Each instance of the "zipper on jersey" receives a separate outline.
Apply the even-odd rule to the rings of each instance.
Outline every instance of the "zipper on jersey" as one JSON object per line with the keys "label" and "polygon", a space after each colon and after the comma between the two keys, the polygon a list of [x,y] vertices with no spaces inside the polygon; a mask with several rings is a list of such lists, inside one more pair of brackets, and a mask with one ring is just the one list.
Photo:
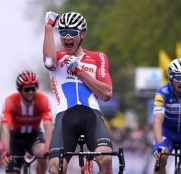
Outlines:
{"label": "zipper on jersey", "polygon": [[180,132],[180,106],[179,108],[179,117],[178,128],[178,132]]}
{"label": "zipper on jersey", "polygon": [[79,96],[79,92],[78,87],[79,86],[78,83],[79,83],[78,80],[79,79],[77,75],[76,78],[76,92],[77,104],[80,104]]}
{"label": "zipper on jersey", "polygon": [[[180,111],[181,113],[181,108],[179,106],[179,114],[178,127],[178,132],[180,132],[180,128],[181,118]],[[179,102],[180,105],[181,103],[181,102],[179,98],[177,96],[177,98]]]}
{"label": "zipper on jersey", "polygon": [[[80,100],[79,99],[79,89],[78,91],[79,85],[79,78],[76,74],[76,90],[77,100],[77,104],[81,104]],[[79,61],[81,61],[81,60],[85,54],[84,52],[79,58],[78,56]]]}

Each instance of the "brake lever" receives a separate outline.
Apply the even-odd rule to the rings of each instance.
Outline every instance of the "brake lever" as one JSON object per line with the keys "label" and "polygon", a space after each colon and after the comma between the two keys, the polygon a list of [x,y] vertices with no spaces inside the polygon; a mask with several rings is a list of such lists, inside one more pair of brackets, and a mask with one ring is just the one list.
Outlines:
{"label": "brake lever", "polygon": [[161,156],[162,148],[158,148],[158,152],[160,155],[159,159],[157,161],[156,159],[155,170],[156,172],[159,171],[160,166]]}

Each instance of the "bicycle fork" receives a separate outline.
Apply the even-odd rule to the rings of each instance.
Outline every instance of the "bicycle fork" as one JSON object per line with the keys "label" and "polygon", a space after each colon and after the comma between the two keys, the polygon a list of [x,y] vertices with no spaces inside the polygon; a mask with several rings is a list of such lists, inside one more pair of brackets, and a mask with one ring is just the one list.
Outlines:
{"label": "bicycle fork", "polygon": [[90,160],[86,160],[85,165],[86,166],[83,166],[81,170],[81,174],[93,174],[93,160],[88,161]]}

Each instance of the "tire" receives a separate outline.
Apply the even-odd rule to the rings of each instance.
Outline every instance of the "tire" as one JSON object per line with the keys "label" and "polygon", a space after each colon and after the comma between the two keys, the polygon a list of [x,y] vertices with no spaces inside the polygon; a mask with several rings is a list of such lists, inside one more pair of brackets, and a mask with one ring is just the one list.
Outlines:
{"label": "tire", "polygon": [[96,160],[93,160],[93,174],[100,174],[100,170],[101,170],[100,166]]}
{"label": "tire", "polygon": [[23,166],[23,174],[29,174],[28,171],[29,173],[27,165],[25,163]]}
{"label": "tire", "polygon": [[176,165],[174,174],[181,174],[181,166],[180,162]]}

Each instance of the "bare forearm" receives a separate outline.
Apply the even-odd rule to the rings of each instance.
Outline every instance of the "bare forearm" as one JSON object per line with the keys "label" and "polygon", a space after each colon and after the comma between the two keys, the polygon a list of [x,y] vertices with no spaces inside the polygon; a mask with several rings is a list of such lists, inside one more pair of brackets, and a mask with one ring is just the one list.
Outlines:
{"label": "bare forearm", "polygon": [[153,130],[156,143],[158,144],[162,142],[162,132],[161,127],[157,126],[159,125],[154,125],[154,129]]}
{"label": "bare forearm", "polygon": [[157,144],[161,143],[162,141],[162,127],[163,121],[162,116],[159,116],[157,115],[154,120],[153,129],[154,137]]}
{"label": "bare forearm", "polygon": [[10,149],[10,129],[8,124],[3,124],[2,127],[1,136],[3,147],[3,148],[7,150],[8,149]]}
{"label": "bare forearm", "polygon": [[52,135],[52,128],[53,130],[52,126],[52,122],[48,121],[46,121],[44,122],[45,136],[45,146],[48,151],[49,148]]}
{"label": "bare forearm", "polygon": [[46,63],[47,65],[48,63],[50,68],[55,68],[56,64],[56,49],[54,39],[53,27],[52,27],[48,25],[46,25],[45,28],[45,33],[43,47],[43,59],[46,67]]}
{"label": "bare forearm", "polygon": [[111,98],[112,94],[112,87],[92,77],[86,72],[82,70],[78,75],[78,76],[81,80],[84,84],[85,83],[88,88],[98,97],[99,97],[105,101],[107,101]]}

